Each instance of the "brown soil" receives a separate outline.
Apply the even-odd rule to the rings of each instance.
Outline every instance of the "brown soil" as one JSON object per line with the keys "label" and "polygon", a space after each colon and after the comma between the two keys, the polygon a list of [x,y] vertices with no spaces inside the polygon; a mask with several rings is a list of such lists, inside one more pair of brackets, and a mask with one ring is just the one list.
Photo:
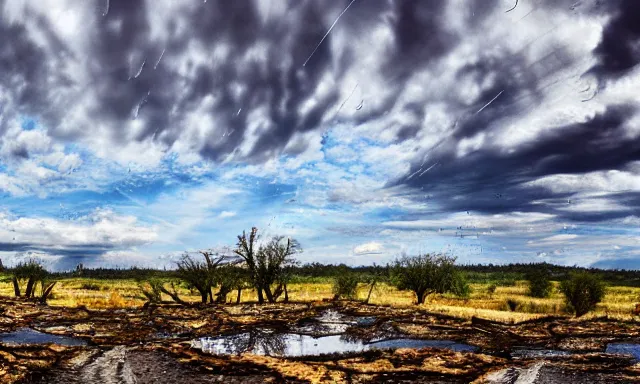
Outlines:
{"label": "brown soil", "polygon": [[[45,332],[82,338],[90,343],[88,347],[37,346],[14,346],[0,343],[0,383],[186,383],[193,384],[215,382],[233,383],[386,382],[497,382],[515,382],[519,375],[530,375],[535,382],[633,382],[640,377],[640,364],[635,365],[631,359],[602,353],[608,342],[640,340],[640,323],[622,322],[603,318],[584,321],[561,317],[548,318],[516,324],[505,324],[479,319],[465,320],[413,308],[392,308],[348,302],[292,303],[288,304],[191,307],[167,305],[121,310],[90,311],[84,308],[56,308],[0,297],[0,333],[27,326]],[[427,339],[444,339],[467,343],[479,347],[476,353],[435,349],[383,351],[369,351],[357,354],[291,358],[270,357],[247,354],[236,356],[207,355],[191,347],[190,340],[197,337],[236,333],[259,327],[286,330],[295,324],[308,322],[329,307],[348,315],[377,317],[374,325],[347,330],[350,336],[365,340],[400,333]],[[518,346],[563,350],[581,353],[567,356],[512,358],[511,351]],[[541,361],[545,365],[529,372]]]}

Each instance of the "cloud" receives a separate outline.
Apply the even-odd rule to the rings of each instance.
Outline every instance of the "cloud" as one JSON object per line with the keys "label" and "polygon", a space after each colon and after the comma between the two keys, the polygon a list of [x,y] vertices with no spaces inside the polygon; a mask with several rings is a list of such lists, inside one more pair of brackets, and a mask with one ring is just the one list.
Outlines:
{"label": "cloud", "polygon": [[370,242],[368,243],[360,244],[353,249],[353,254],[358,255],[379,254],[383,252],[383,245],[377,242]]}
{"label": "cloud", "polygon": [[[198,2],[110,0],[109,5],[64,1],[4,2],[0,5],[0,32],[10,43],[0,51],[0,189],[8,205],[24,216],[11,219],[55,220],[19,207],[51,205],[46,198],[63,200],[81,216],[98,207],[109,207],[137,220],[124,226],[147,228],[140,222],[156,222],[157,241],[173,249],[204,240],[212,218],[236,222],[252,216],[308,237],[312,249],[322,249],[310,230],[332,232],[345,227],[362,237],[381,236],[382,252],[397,252],[411,235],[427,233],[445,243],[451,239],[487,240],[481,248],[545,253],[549,257],[572,257],[568,251],[557,256],[554,249],[531,250],[528,240],[543,248],[576,241],[556,236],[563,227],[578,228],[614,223],[620,228],[629,226],[625,218],[640,216],[638,192],[640,115],[637,87],[640,82],[637,3],[632,0],[522,2],[512,11],[501,1],[355,1],[318,45],[348,3],[331,1],[220,1]],[[140,246],[106,234],[99,248]],[[313,212],[294,228],[288,217],[298,217],[292,207]],[[101,228],[82,222],[87,237],[99,241]],[[51,247],[35,237],[26,239],[21,248]],[[346,253],[362,246],[341,238]],[[285,193],[257,183],[289,187]],[[65,242],[44,229],[43,238]]]}
{"label": "cloud", "polygon": [[72,254],[76,253],[99,254],[114,248],[124,248],[146,244],[156,241],[158,237],[155,227],[142,225],[135,217],[118,215],[108,210],[96,210],[91,214],[76,220],[64,221],[48,218],[33,218],[21,217],[17,218],[7,213],[0,213],[0,250],[5,251],[39,251],[54,254]]}
{"label": "cloud", "polygon": [[217,216],[220,218],[230,218],[236,216],[237,213],[234,211],[223,211]]}

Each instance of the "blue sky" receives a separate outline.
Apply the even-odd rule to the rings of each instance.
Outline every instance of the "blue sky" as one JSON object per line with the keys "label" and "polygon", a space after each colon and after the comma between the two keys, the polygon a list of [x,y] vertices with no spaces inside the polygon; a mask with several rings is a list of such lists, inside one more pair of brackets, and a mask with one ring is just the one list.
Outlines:
{"label": "blue sky", "polygon": [[36,256],[58,270],[77,265],[171,267],[182,252],[208,248],[224,250],[235,245],[236,235],[256,225],[265,239],[275,235],[294,236],[304,248],[300,261],[358,265],[388,262],[403,253],[448,252],[464,263],[550,262],[559,264],[625,268],[640,268],[638,226],[640,222],[640,98],[637,3],[621,0],[604,4],[594,1],[544,1],[520,4],[511,12],[512,1],[426,2],[357,1],[340,17],[346,3],[329,1],[285,2],[245,1],[234,2],[110,1],[99,7],[72,0],[44,2],[7,2],[0,4],[0,31],[10,43],[0,53],[0,254],[5,265]]}

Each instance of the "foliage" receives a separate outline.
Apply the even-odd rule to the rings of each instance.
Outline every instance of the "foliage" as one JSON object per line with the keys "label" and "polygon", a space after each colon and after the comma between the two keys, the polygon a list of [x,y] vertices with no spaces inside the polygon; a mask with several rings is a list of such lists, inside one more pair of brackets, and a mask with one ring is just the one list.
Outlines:
{"label": "foliage", "polygon": [[545,266],[541,264],[539,268],[536,268],[527,273],[526,277],[529,282],[529,286],[528,295],[532,297],[541,298],[546,298],[550,296],[553,288],[551,281],[550,282],[551,275],[549,271]]}
{"label": "foliage", "polygon": [[162,299],[163,282],[158,279],[152,279],[146,282],[138,282],[138,286],[140,291],[147,300],[148,303],[161,303]]}
{"label": "foliage", "polygon": [[29,298],[34,298],[37,283],[44,281],[48,274],[45,268],[35,259],[30,259],[28,262],[20,263],[13,268],[13,276],[12,280],[14,288],[15,297],[21,296],[20,284],[26,281],[26,284],[24,292],[24,297]]}
{"label": "foliage", "polygon": [[246,268],[243,268],[234,263],[228,263],[221,266],[219,273],[219,282],[220,286],[219,291],[216,295],[216,302],[225,303],[227,295],[233,290],[237,291],[236,303],[240,303],[242,290],[247,289],[251,287],[250,280]]}
{"label": "foliage", "polygon": [[220,265],[228,259],[227,257],[215,255],[208,251],[198,251],[204,257],[204,261],[196,260],[186,252],[177,263],[177,273],[178,277],[192,286],[198,291],[201,297],[201,302],[205,304],[209,298],[209,302],[214,302],[212,289],[217,284],[218,276],[217,272]]}
{"label": "foliage", "polygon": [[490,284],[487,289],[487,293],[491,296],[495,293],[497,289],[497,285],[495,284]]}
{"label": "foliage", "polygon": [[[13,268],[12,273],[12,281],[15,297],[21,297],[21,284],[25,284],[24,297],[30,299],[37,299],[41,304],[46,304],[56,283],[55,281],[50,281],[49,274],[47,270],[35,259],[30,259],[29,261],[20,263]],[[40,286],[40,296],[36,297],[36,291],[39,284]]]}
{"label": "foliage", "polygon": [[393,277],[392,281],[397,288],[401,290],[410,290],[415,293],[418,304],[422,304],[428,295],[434,293],[444,294],[449,292],[461,296],[468,296],[470,292],[469,286],[464,277],[455,264],[456,257],[439,254],[433,255],[425,254],[411,257],[406,255],[395,261],[393,269]]}
{"label": "foliage", "polygon": [[357,294],[357,288],[359,281],[358,275],[352,272],[346,272],[335,276],[333,284],[333,289],[334,299],[345,298],[352,299],[356,298]]}
{"label": "foliage", "polygon": [[568,279],[561,282],[560,290],[564,294],[567,304],[568,309],[575,313],[576,317],[582,316],[595,308],[597,304],[604,298],[606,291],[605,285],[597,275],[586,272],[577,272],[570,275]]}

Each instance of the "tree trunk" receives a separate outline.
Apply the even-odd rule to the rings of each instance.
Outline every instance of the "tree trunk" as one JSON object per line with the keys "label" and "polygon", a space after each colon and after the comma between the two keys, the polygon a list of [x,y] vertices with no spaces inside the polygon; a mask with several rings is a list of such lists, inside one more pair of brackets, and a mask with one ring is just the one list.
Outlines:
{"label": "tree trunk", "polygon": [[265,286],[264,288],[264,292],[266,296],[269,303],[275,303],[275,300],[274,295],[273,295],[269,286]]}
{"label": "tree trunk", "polygon": [[416,291],[417,303],[419,305],[423,304],[426,297],[426,292],[422,291]]}
{"label": "tree trunk", "polygon": [[241,300],[242,292],[242,288],[238,288],[240,289],[237,289],[237,295],[236,304],[240,304]]}
{"label": "tree trunk", "polygon": [[57,282],[53,282],[49,284],[48,284],[46,288],[43,285],[43,290],[42,295],[40,298],[40,303],[43,304],[47,304],[47,300],[50,295],[52,290],[56,283]]}
{"label": "tree trunk", "polygon": [[163,286],[161,285],[159,288],[161,292],[166,294],[172,298],[175,302],[185,306],[191,306],[191,304],[181,300],[172,282],[172,292],[167,289]]}
{"label": "tree trunk", "polygon": [[210,293],[209,291],[203,290],[204,291],[200,291],[201,297],[201,303],[206,304],[207,302],[208,296],[209,298]]}
{"label": "tree trunk", "polygon": [[232,290],[227,284],[226,287],[223,283],[220,287],[219,291],[215,294],[216,298],[215,303],[220,304],[222,304],[226,303],[227,296]]}
{"label": "tree trunk", "polygon": [[31,298],[32,296],[32,292],[34,288],[35,281],[34,280],[32,277],[30,277],[27,283],[25,291],[25,297],[27,298]]}
{"label": "tree trunk", "polygon": [[259,304],[264,304],[264,298],[262,288],[258,285],[257,284],[255,288],[257,292],[258,300]]}
{"label": "tree trunk", "polygon": [[18,281],[16,277],[13,277],[12,280],[14,291],[14,293],[16,297],[20,297],[20,289]]}
{"label": "tree trunk", "polygon": [[374,288],[376,284],[376,283],[375,279],[371,284],[366,300],[365,299],[365,304],[368,304]]}
{"label": "tree trunk", "polygon": [[288,290],[287,289],[287,284],[285,283],[283,288],[284,290],[284,302],[287,303],[289,302]]}

